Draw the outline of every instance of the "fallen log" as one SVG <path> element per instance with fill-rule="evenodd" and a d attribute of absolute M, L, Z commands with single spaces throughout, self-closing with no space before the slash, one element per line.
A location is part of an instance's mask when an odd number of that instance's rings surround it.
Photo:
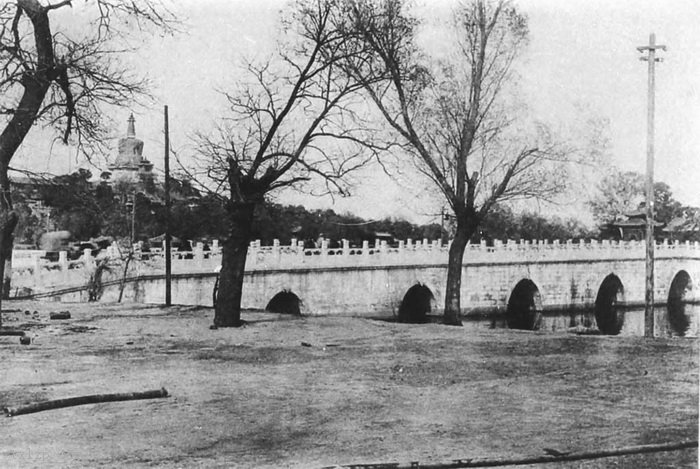
<path fill-rule="evenodd" d="M 388 463 L 365 463 L 345 465 L 327 466 L 321 469 L 409 469 L 413 468 L 428 469 L 455 469 L 529 465 L 600 459 L 606 458 L 640 454 L 683 450 L 687 449 L 698 448 L 698 440 L 632 446 L 605 450 L 596 450 L 562 453 L 539 456 L 508 458 L 472 458 L 433 463 L 421 463 L 414 461 L 403 463 L 392 462 Z"/>
<path fill-rule="evenodd" d="M 91 395 L 67 398 L 40 402 L 17 407 L 7 407 L 3 409 L 6 416 L 11 417 L 19 415 L 79 405 L 109 402 L 146 399 L 169 397 L 165 387 L 161 389 L 141 392 L 103 394 Z"/>
<path fill-rule="evenodd" d="M 0 336 L 23 336 L 25 335 L 25 331 L 14 329 L 0 329 Z"/>

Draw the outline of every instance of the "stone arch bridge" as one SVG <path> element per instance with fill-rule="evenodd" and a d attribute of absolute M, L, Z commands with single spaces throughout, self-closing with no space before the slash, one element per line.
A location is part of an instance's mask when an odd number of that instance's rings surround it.
<path fill-rule="evenodd" d="M 604 312 L 643 305 L 645 281 L 645 248 L 643 243 L 602 241 L 576 242 L 509 242 L 504 243 L 468 245 L 464 258 L 462 288 L 462 306 L 466 315 L 497 317 L 505 315 L 511 327 L 537 328 L 538 314 L 550 311 L 597 311 L 598 327 L 616 328 L 614 315 L 606 319 Z M 293 239 L 289 246 L 274 245 L 263 247 L 257 241 L 251 244 L 247 263 L 242 307 L 262 310 L 277 293 L 293 292 L 302 301 L 304 313 L 312 315 L 331 315 L 338 314 L 383 316 L 396 314 L 407 291 L 418 282 L 429 288 L 435 312 L 443 308 L 448 248 L 438 241 L 400 242 L 398 247 L 390 247 L 384 242 L 352 248 L 346 241 L 341 248 L 331 249 L 325 243 L 319 248 L 307 249 Z M 655 252 L 655 298 L 657 304 L 700 303 L 700 243 L 658 243 Z M 176 253 L 173 262 L 172 302 L 176 304 L 210 305 L 220 256 L 216 246 L 206 253 L 199 244 L 191 254 Z M 97 261 L 87 251 L 80 261 L 53 269 L 30 262 L 28 267 L 15 269 L 13 280 L 15 286 L 27 281 L 41 287 L 34 294 L 58 296 L 63 300 L 87 300 L 86 283 Z M 126 281 L 116 279 L 122 267 L 111 269 L 102 279 L 101 301 L 116 301 L 119 290 L 125 299 L 145 303 L 162 303 L 164 299 L 163 258 L 151 255 L 138 255 L 142 260 L 133 263 Z M 51 281 L 51 275 L 62 278 L 61 282 Z"/>

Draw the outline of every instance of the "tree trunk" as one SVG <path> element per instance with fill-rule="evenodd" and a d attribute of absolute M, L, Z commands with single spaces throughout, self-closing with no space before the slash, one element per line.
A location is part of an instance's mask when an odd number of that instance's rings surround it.
<path fill-rule="evenodd" d="M 462 270 L 464 252 L 469 239 L 470 234 L 467 224 L 458 220 L 455 235 L 449 250 L 447 281 L 445 299 L 444 324 L 461 326 L 461 292 Z"/>
<path fill-rule="evenodd" d="M 0 279 L 4 279 L 5 261 L 12 254 L 13 233 L 18 221 L 18 215 L 12 209 L 8 172 L 10 161 L 35 122 L 40 111 L 42 103 L 56 74 L 52 35 L 48 15 L 50 8 L 44 7 L 36 0 L 18 0 L 17 4 L 18 12 L 25 13 L 32 23 L 34 40 L 36 51 L 36 63 L 31 64 L 22 75 L 20 82 L 24 90 L 11 118 L 0 135 Z M 2 295 L 0 293 L 0 310 Z"/>
<path fill-rule="evenodd" d="M 11 292 L 12 264 L 12 251 L 10 250 L 9 256 L 5 259 L 3 276 L 2 293 L 2 299 L 9 299 Z"/>
<path fill-rule="evenodd" d="M 4 279 L 5 269 L 5 259 L 11 258 L 13 241 L 13 233 L 18 221 L 18 217 L 15 211 L 4 209 L 4 204 L 0 204 L 0 279 Z M 0 311 L 2 307 L 1 298 L 5 295 L 0 295 Z M 0 313 L 0 327 L 2 324 L 2 316 Z"/>
<path fill-rule="evenodd" d="M 215 309 L 214 325 L 218 327 L 240 327 L 242 323 L 240 316 L 245 264 L 248 248 L 251 239 L 251 229 L 256 204 L 251 202 L 232 202 L 228 209 L 229 223 L 229 235 L 222 245 L 222 261 L 217 298 Z"/>

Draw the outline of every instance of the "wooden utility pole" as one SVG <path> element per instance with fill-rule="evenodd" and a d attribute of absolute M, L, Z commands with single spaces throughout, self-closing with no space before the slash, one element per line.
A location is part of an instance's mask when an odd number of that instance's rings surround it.
<path fill-rule="evenodd" d="M 646 196 L 646 263 L 645 308 L 645 337 L 654 337 L 654 251 L 655 247 L 654 232 L 654 119 L 655 93 L 655 63 L 662 60 L 656 57 L 656 49 L 666 50 L 666 46 L 656 44 L 655 34 L 651 33 L 649 37 L 649 45 L 636 48 L 639 52 L 649 54 L 639 59 L 648 62 L 648 104 L 647 127 Z"/>
<path fill-rule="evenodd" d="M 171 252 L 171 214 L 170 185 L 169 160 L 169 137 L 168 114 L 168 106 L 164 105 L 164 167 L 165 177 L 164 182 L 166 215 L 165 232 L 165 306 L 171 306 Z"/>

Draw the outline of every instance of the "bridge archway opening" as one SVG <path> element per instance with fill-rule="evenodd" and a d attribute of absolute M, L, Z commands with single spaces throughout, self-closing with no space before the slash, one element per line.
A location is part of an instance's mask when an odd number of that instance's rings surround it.
<path fill-rule="evenodd" d="M 431 290 L 425 284 L 417 283 L 408 289 L 403 298 L 398 311 L 398 321 L 404 323 L 411 323 L 418 324 L 428 322 L 427 314 L 431 312 L 435 298 Z"/>
<path fill-rule="evenodd" d="M 598 328 L 601 333 L 607 335 L 618 335 L 620 332 L 624 323 L 624 312 L 621 307 L 624 302 L 624 288 L 620 278 L 613 274 L 609 274 L 603 281 L 598 292 L 595 303 L 595 316 Z"/>
<path fill-rule="evenodd" d="M 671 284 L 667 301 L 668 313 L 668 321 L 673 333 L 681 337 L 685 335 L 690 326 L 690 319 L 686 313 L 686 304 L 691 299 L 692 281 L 689 274 L 685 271 L 680 271 L 675 276 Z"/>
<path fill-rule="evenodd" d="M 541 297 L 538 287 L 532 280 L 524 279 L 517 283 L 510 296 L 508 303 L 506 317 L 508 327 L 512 329 L 533 330 L 538 330 L 540 326 L 542 310 Z"/>
<path fill-rule="evenodd" d="M 303 304 L 300 298 L 290 290 L 285 289 L 274 295 L 265 308 L 266 311 L 275 313 L 286 314 L 297 316 L 301 316 L 301 308 Z"/>

